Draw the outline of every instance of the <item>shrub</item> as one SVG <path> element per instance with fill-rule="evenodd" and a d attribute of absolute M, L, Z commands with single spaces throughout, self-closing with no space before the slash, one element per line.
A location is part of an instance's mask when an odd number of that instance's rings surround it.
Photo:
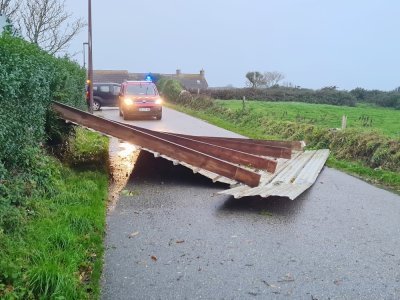
<path fill-rule="evenodd" d="M 356 102 L 355 96 L 345 91 L 340 91 L 333 89 L 325 89 L 317 90 L 293 88 L 274 86 L 275 87 L 261 89 L 245 88 L 217 89 L 208 90 L 203 93 L 215 99 L 228 100 L 238 99 L 241 100 L 245 96 L 247 100 L 268 101 L 291 101 L 311 103 L 329 104 L 336 105 L 340 105 L 355 106 Z"/>
<path fill-rule="evenodd" d="M 52 186 L 52 177 L 57 176 L 49 166 L 48 158 L 43 154 L 47 143 L 56 146 L 65 140 L 72 127 L 57 119 L 51 109 L 51 101 L 56 100 L 80 108 L 85 107 L 84 95 L 85 71 L 67 58 L 56 58 L 46 53 L 33 44 L 4 33 L 0 38 L 0 173 L 0 207 L 0 229 L 12 230 L 17 228 L 16 222 L 21 219 L 14 207 L 23 208 L 28 198 L 33 197 L 37 191 L 51 192 Z"/>
<path fill-rule="evenodd" d="M 350 93 L 356 97 L 357 101 L 375 104 L 379 106 L 388 107 L 392 107 L 400 110 L 400 93 L 399 88 L 389 92 L 380 91 L 378 90 L 366 90 L 361 88 L 357 88 L 350 91 Z"/>
<path fill-rule="evenodd" d="M 165 97 L 168 101 L 173 102 L 177 102 L 180 94 L 183 89 L 183 88 L 179 81 L 173 79 L 163 78 L 158 82 L 158 88 L 163 97 Z"/>

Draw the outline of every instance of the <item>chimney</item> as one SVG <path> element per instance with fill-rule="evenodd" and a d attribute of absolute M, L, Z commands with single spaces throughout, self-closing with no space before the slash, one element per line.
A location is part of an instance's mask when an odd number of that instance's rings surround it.
<path fill-rule="evenodd" d="M 200 74 L 203 80 L 205 77 L 205 73 L 204 69 L 201 69 L 200 72 Z"/>
<path fill-rule="evenodd" d="M 181 75 L 181 71 L 182 70 L 178 69 L 176 71 L 176 76 L 180 77 L 179 76 Z"/>

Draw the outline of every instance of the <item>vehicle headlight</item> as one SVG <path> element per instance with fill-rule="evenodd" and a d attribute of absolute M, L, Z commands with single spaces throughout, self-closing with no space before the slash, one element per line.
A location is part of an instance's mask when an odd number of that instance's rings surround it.
<path fill-rule="evenodd" d="M 130 98 L 124 98 L 124 103 L 127 105 L 132 105 L 134 103 L 132 99 Z"/>
<path fill-rule="evenodd" d="M 156 100 L 155 103 L 159 105 L 161 105 L 163 102 L 164 101 L 160 98 Z"/>

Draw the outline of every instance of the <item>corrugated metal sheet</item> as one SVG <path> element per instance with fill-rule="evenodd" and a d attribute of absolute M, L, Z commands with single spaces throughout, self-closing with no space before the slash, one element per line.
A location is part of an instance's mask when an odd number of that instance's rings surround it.
<path fill-rule="evenodd" d="M 262 174 L 260 186 L 252 188 L 242 184 L 233 188 L 218 193 L 220 194 L 232 195 L 236 198 L 240 198 L 248 196 L 262 196 L 260 197 L 276 196 L 287 197 L 293 200 L 310 187 L 312 186 L 323 167 L 329 155 L 329 150 L 325 149 L 322 150 L 308 151 L 296 153 L 292 159 L 288 160 L 279 159 L 278 164 L 278 168 L 275 174 Z"/>
<path fill-rule="evenodd" d="M 220 144 L 225 142 L 233 148 L 223 147 L 212 144 L 213 137 L 202 137 L 211 143 L 205 143 L 201 141 L 195 141 L 196 137 L 189 138 L 142 129 L 97 117 L 87 113 L 56 102 L 52 107 L 66 120 L 124 140 L 136 144 L 141 145 L 140 149 L 151 153 L 155 156 L 169 160 L 175 165 L 179 164 L 191 169 L 194 173 L 198 173 L 209 178 L 215 182 L 222 182 L 236 187 L 218 193 L 232 195 L 236 198 L 251 196 L 259 196 L 263 197 L 274 196 L 288 197 L 293 200 L 311 186 L 315 181 L 329 155 L 329 150 L 303 151 L 293 151 L 292 159 L 265 157 L 273 165 L 274 173 L 250 168 L 254 164 L 244 165 L 242 164 L 249 161 L 247 152 L 236 151 L 232 139 L 218 138 Z M 236 145 L 250 144 L 255 146 L 266 141 L 245 141 L 241 140 L 239 144 L 236 140 Z M 282 154 L 282 150 L 276 152 L 266 152 L 270 155 Z M 290 157 L 290 155 L 276 155 L 276 157 Z M 260 161 L 265 156 L 258 156 Z M 179 143 L 189 146 L 185 147 Z"/>
<path fill-rule="evenodd" d="M 165 155 L 161 155 L 158 153 L 148 149 L 144 148 L 140 148 L 140 149 L 148 152 L 153 154 L 155 158 L 156 157 L 160 157 L 170 161 L 175 165 L 181 165 L 192 170 L 195 174 L 197 173 L 209 178 L 214 182 L 219 182 L 227 184 L 232 185 L 238 184 L 238 182 L 234 180 L 228 178 L 209 171 L 193 166 L 187 163 L 182 161 L 178 161 L 169 157 Z"/>
<path fill-rule="evenodd" d="M 192 170 L 194 172 L 209 178 L 214 182 L 221 182 L 229 185 L 233 188 L 219 192 L 218 194 L 232 195 L 236 198 L 252 196 L 260 196 L 265 198 L 271 196 L 287 197 L 293 200 L 306 190 L 312 186 L 323 167 L 329 155 L 329 150 L 325 149 L 321 150 L 294 151 L 291 159 L 277 159 L 278 165 L 275 173 L 270 173 L 262 171 L 257 171 L 261 176 L 260 185 L 256 187 L 252 188 L 244 184 L 240 184 L 236 181 L 217 174 L 191 165 L 182 161 L 178 161 L 165 155 L 161 155 L 154 151 L 140 147 L 139 146 L 138 149 L 151 153 L 156 157 L 160 157 L 170 161 L 175 165 L 181 165 Z"/>
<path fill-rule="evenodd" d="M 160 153 L 135 145 L 134 145 L 138 150 L 142 150 L 150 153 L 154 155 L 154 157 L 160 157 L 167 160 L 171 161 L 174 165 L 178 165 L 178 164 L 190 169 L 196 174 L 197 173 L 209 178 L 214 182 L 219 182 L 223 183 L 228 184 L 231 186 L 238 184 L 238 182 L 234 180 L 228 178 L 209 171 L 196 167 L 182 161 L 178 161 L 172 158 L 165 155 L 160 155 Z M 93 130 L 92 128 L 80 125 L 81 127 L 85 128 L 90 131 L 99 133 L 103 135 L 112 138 L 114 137 L 112 136 L 104 133 L 100 131 Z M 73 123 L 75 122 L 70 122 Z"/>

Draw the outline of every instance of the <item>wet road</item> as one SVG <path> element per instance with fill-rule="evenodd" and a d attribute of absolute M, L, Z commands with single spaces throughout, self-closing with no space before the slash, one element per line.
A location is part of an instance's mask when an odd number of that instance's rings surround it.
<path fill-rule="evenodd" d="M 96 115 L 120 122 L 124 122 L 141 127 L 153 130 L 186 134 L 201 135 L 209 135 L 227 137 L 241 137 L 240 135 L 211 125 L 201 120 L 171 109 L 163 107 L 163 120 L 158 121 L 154 119 L 145 119 L 130 121 L 125 121 L 120 117 L 116 108 L 106 108 L 100 112 L 96 112 Z"/>
<path fill-rule="evenodd" d="M 121 197 L 114 210 L 108 213 L 107 222 L 105 265 L 102 286 L 102 299 L 109 299 L 400 299 L 400 197 L 333 169 L 324 168 L 314 186 L 294 201 L 276 198 L 244 198 L 236 200 L 228 196 L 213 196 L 227 186 L 219 184 L 212 184 L 209 180 L 186 169 L 142 152 L 137 161 L 126 188 L 129 193 Z M 189 133 L 235 136 L 231 133 L 171 110 L 165 110 L 163 121 L 133 121 L 135 125 L 162 130 Z M 117 110 L 102 111 L 103 116 L 118 119 Z"/>

